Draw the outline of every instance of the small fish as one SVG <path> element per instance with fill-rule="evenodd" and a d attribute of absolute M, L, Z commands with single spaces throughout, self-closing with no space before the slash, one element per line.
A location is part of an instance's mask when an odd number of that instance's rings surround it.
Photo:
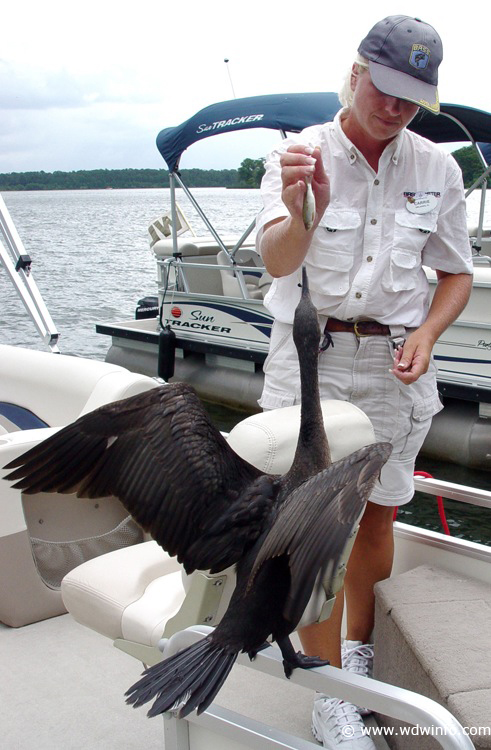
<path fill-rule="evenodd" d="M 306 189 L 303 204 L 303 213 L 302 211 L 304 225 L 306 230 L 309 231 L 312 227 L 314 223 L 316 211 L 315 197 L 314 196 L 311 183 L 312 178 L 306 178 L 305 177 Z"/>

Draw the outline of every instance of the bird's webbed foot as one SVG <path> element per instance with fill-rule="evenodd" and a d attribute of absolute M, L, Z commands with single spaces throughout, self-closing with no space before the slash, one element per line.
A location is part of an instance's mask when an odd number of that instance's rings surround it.
<path fill-rule="evenodd" d="M 265 641 L 262 645 L 257 648 L 253 649 L 252 649 L 247 652 L 250 660 L 253 661 L 256 657 L 259 652 L 266 649 L 267 648 L 271 645 L 268 641 Z"/>
<path fill-rule="evenodd" d="M 290 677 L 295 667 L 307 669 L 329 665 L 329 660 L 322 659 L 316 656 L 308 656 L 299 651 L 295 653 L 295 658 L 294 662 L 284 659 L 283 664 L 286 677 Z"/>
<path fill-rule="evenodd" d="M 316 656 L 308 656 L 299 651 L 296 653 L 288 637 L 276 640 L 283 656 L 283 665 L 286 678 L 290 678 L 294 668 L 301 668 L 305 669 L 329 665 L 329 661 L 321 659 Z"/>

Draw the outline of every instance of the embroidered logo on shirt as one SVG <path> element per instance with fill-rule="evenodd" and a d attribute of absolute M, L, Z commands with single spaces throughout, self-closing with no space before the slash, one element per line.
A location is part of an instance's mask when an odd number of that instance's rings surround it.
<path fill-rule="evenodd" d="M 418 70 L 422 70 L 426 68 L 429 64 L 430 52 L 429 48 L 421 44 L 413 44 L 410 55 L 409 60 L 410 65 Z"/>

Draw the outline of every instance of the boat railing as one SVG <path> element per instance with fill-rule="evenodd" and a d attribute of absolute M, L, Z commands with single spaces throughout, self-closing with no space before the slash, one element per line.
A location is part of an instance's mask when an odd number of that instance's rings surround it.
<path fill-rule="evenodd" d="M 418 536 L 420 541 L 453 554 L 466 556 L 469 562 L 469 573 L 482 580 L 489 578 L 489 567 L 491 563 L 491 545 L 474 542 L 452 535 L 452 536 L 398 522 L 395 527 L 398 535 L 409 539 Z M 459 484 L 434 478 L 414 477 L 415 490 L 431 495 L 473 506 L 481 507 L 491 511 L 491 491 Z"/>
<path fill-rule="evenodd" d="M 408 690 L 328 666 L 309 670 L 294 669 L 290 679 L 291 683 L 337 697 L 357 705 L 362 705 L 374 711 L 417 726 L 419 734 L 433 737 L 444 750 L 473 750 L 474 746 L 465 729 L 448 710 L 435 701 Z M 220 706 L 213 704 L 202 715 L 197 716 L 194 712 L 183 720 L 177 719 L 175 713 L 168 712 L 164 718 L 165 745 L 167 750 L 190 750 L 190 724 L 195 726 L 197 731 L 203 730 L 214 734 L 234 745 L 261 750 L 311 750 L 319 745 L 297 737 Z M 254 660 L 250 661 L 246 653 L 238 656 L 239 664 L 277 678 L 283 678 L 282 656 L 278 648 L 273 646 L 259 652 Z M 174 635 L 178 650 L 190 646 L 212 630 L 201 626 L 195 626 Z M 383 737 L 382 728 L 378 727 L 379 736 Z"/>
<path fill-rule="evenodd" d="M 396 558 L 398 573 L 425 563 L 439 565 L 455 572 L 461 571 L 462 557 L 466 558 L 466 574 L 480 581 L 489 582 L 489 572 L 491 564 L 491 544 L 476 542 L 454 535 L 450 536 L 444 533 L 412 525 L 403 521 L 396 521 L 394 525 L 394 534 L 398 550 Z M 445 499 L 491 510 L 491 491 L 462 485 L 434 478 L 414 477 L 414 485 L 416 490 L 430 495 L 441 496 Z"/>
<path fill-rule="evenodd" d="M 468 504 L 491 509 L 491 491 L 466 486 L 434 478 L 416 477 L 414 479 L 415 489 L 436 496 L 440 495 L 445 498 L 454 500 Z"/>
<path fill-rule="evenodd" d="M 12 218 L 2 197 L 0 195 L 0 228 L 5 244 L 0 243 L 0 260 L 7 272 L 31 319 L 45 343 L 53 353 L 59 353 L 58 344 L 59 334 L 31 273 L 32 259 L 26 250 L 18 233 Z"/>
<path fill-rule="evenodd" d="M 483 246 L 483 237 L 485 233 L 484 226 L 484 218 L 488 179 L 491 173 L 491 165 L 487 165 L 486 161 L 477 143 L 473 142 L 473 145 L 478 155 L 481 162 L 485 168 L 482 173 L 466 191 L 465 196 L 466 200 L 475 189 L 480 189 L 481 193 L 479 213 L 478 223 L 474 237 L 472 237 L 471 244 L 473 251 L 477 253 L 472 260 L 476 263 L 476 259 L 482 257 L 480 254 Z M 485 240 L 486 245 L 490 245 L 489 240 Z"/>
<path fill-rule="evenodd" d="M 236 253 L 255 229 L 255 218 L 249 225 L 231 249 L 226 245 L 197 201 L 192 193 L 182 180 L 178 172 L 176 171 L 169 174 L 169 181 L 171 197 L 171 231 L 174 249 L 177 253 L 178 221 L 178 211 L 180 210 L 177 202 L 175 190 L 177 184 L 181 187 L 191 204 L 198 214 L 216 242 L 219 249 L 225 253 L 229 260 L 233 262 Z"/>

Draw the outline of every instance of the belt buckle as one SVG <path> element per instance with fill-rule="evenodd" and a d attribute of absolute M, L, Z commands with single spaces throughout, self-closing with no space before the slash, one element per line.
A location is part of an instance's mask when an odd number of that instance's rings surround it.
<path fill-rule="evenodd" d="M 358 321 L 354 323 L 354 331 L 355 335 L 359 338 L 363 337 L 367 337 L 371 334 L 364 334 L 358 331 L 358 323 L 363 321 Z"/>

